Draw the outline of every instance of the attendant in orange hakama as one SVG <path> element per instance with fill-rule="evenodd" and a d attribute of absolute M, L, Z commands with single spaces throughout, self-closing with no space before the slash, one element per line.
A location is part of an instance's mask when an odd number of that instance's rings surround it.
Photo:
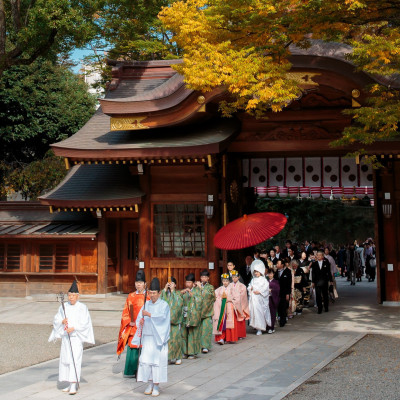
<path fill-rule="evenodd" d="M 127 351 L 124 374 L 124 377 L 132 378 L 135 377 L 137 371 L 138 357 L 139 355 L 138 346 L 132 344 L 132 340 L 136 332 L 137 328 L 135 322 L 140 311 L 144 304 L 144 298 L 146 295 L 146 300 L 150 300 L 145 289 L 145 276 L 144 271 L 139 270 L 136 275 L 135 285 L 136 291 L 129 294 L 126 301 L 121 320 L 121 324 L 118 339 L 117 354 L 120 355 L 124 350 L 126 344 L 128 344 Z"/>
<path fill-rule="evenodd" d="M 214 304 L 213 327 L 213 334 L 215 334 L 215 341 L 222 345 L 226 342 L 234 343 L 238 341 L 238 334 L 237 319 L 235 313 L 233 302 L 233 296 L 229 286 L 230 282 L 229 278 L 230 278 L 229 274 L 221 274 L 222 282 L 222 286 L 215 290 L 216 300 Z"/>
<path fill-rule="evenodd" d="M 232 269 L 231 273 L 232 277 L 232 282 L 229 286 L 233 297 L 232 302 L 234 307 L 237 324 L 238 338 L 242 339 L 246 337 L 246 320 L 250 320 L 250 315 L 248 302 L 247 287 L 242 283 L 238 280 L 240 279 L 238 271 Z"/>

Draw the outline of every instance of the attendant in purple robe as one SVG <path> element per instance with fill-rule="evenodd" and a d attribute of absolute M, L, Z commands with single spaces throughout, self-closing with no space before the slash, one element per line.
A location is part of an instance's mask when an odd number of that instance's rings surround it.
<path fill-rule="evenodd" d="M 269 281 L 270 296 L 269 297 L 269 304 L 271 319 L 271 326 L 267 326 L 267 331 L 270 335 L 275 332 L 274 326 L 275 324 L 277 311 L 280 298 L 279 299 L 280 286 L 278 281 L 274 279 L 274 270 L 269 268 L 267 274 Z"/>

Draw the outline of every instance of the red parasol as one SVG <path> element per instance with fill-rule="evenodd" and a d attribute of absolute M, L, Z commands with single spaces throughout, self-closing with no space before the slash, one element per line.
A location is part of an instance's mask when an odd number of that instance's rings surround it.
<path fill-rule="evenodd" d="M 247 248 L 258 244 L 278 234 L 286 225 L 287 219 L 283 214 L 272 212 L 264 212 L 262 213 L 257 213 L 244 216 L 231 222 L 219 230 L 214 237 L 214 244 L 217 248 L 225 250 L 233 250 Z"/>

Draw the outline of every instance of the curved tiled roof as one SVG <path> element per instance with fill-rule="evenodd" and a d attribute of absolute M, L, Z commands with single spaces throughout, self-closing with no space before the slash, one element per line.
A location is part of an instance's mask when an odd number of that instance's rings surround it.
<path fill-rule="evenodd" d="M 354 68 L 354 64 L 350 61 L 348 56 L 352 53 L 352 47 L 346 44 L 335 42 L 326 42 L 322 40 L 314 40 L 310 40 L 311 46 L 305 49 L 292 45 L 289 48 L 292 55 L 292 62 L 296 67 L 296 56 L 314 56 L 326 58 L 329 58 L 343 62 Z M 400 88 L 400 75 L 393 75 L 388 77 L 379 75 L 372 75 L 362 72 L 364 74 L 373 80 L 383 85 L 396 87 Z"/>
<path fill-rule="evenodd" d="M 93 164 L 89 165 L 78 165 L 73 167 L 66 177 L 55 189 L 39 198 L 41 203 L 57 207 L 107 207 L 112 206 L 119 207 L 130 206 L 141 203 L 144 193 L 140 190 L 137 177 L 131 175 L 128 166 L 120 165 L 102 165 Z"/>
<path fill-rule="evenodd" d="M 165 156 L 198 156 L 218 153 L 224 149 L 225 142 L 239 130 L 240 124 L 236 119 L 215 119 L 201 124 L 130 131 L 110 131 L 110 117 L 106 115 L 99 109 L 93 117 L 75 134 L 69 138 L 52 146 L 57 155 L 73 157 L 72 152 L 79 152 L 86 153 L 90 151 L 91 155 L 84 158 L 93 159 L 104 159 L 107 152 L 111 158 L 121 158 L 128 157 L 133 158 Z M 113 156 L 108 153 L 112 152 Z"/>
<path fill-rule="evenodd" d="M 149 102 L 141 105 L 137 112 L 155 111 L 175 105 L 173 94 L 179 90 L 183 91 L 176 101 L 181 101 L 188 96 L 194 91 L 184 88 L 184 80 L 182 76 L 174 72 L 169 65 L 182 63 L 182 60 L 172 60 L 170 61 L 161 61 L 139 62 L 138 61 L 126 62 L 110 61 L 111 64 L 124 68 L 130 67 L 133 68 L 148 69 L 155 68 L 164 69 L 169 71 L 170 76 L 158 81 L 156 86 L 150 88 L 150 86 L 145 90 L 136 90 L 140 85 L 139 81 L 132 85 L 132 91 L 130 96 L 125 95 L 118 88 L 114 94 L 108 95 L 101 102 L 104 107 L 104 112 L 107 113 L 108 104 L 118 102 L 123 103 L 134 102 L 137 108 L 140 102 Z M 400 76 L 393 76 L 387 77 L 375 75 L 369 75 L 363 72 L 355 72 L 354 67 L 348 57 L 352 50 L 351 46 L 345 44 L 334 42 L 325 42 L 321 40 L 310 40 L 311 46 L 305 49 L 292 45 L 289 48 L 292 55 L 291 60 L 293 68 L 300 67 L 314 67 L 310 57 L 317 57 L 339 61 L 345 64 L 356 74 L 362 74 L 371 79 L 385 85 L 391 85 L 395 87 L 400 87 Z M 155 103 L 169 97 L 169 102 L 160 105 Z M 304 66 L 303 58 L 308 56 L 309 64 Z M 119 79 L 120 86 L 125 76 L 121 72 Z M 148 79 L 143 74 L 141 82 Z M 150 85 L 150 82 L 146 82 L 145 85 Z M 138 74 L 135 78 L 139 78 Z"/>

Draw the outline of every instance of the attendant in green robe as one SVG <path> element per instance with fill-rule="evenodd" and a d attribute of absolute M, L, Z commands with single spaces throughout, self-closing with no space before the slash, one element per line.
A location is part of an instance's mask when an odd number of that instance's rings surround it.
<path fill-rule="evenodd" d="M 190 359 L 194 359 L 196 354 L 200 353 L 201 347 L 200 341 L 201 327 L 201 319 L 202 299 L 201 290 L 195 283 L 195 275 L 191 273 L 185 277 L 186 282 L 185 283 L 186 288 L 180 292 L 183 299 L 183 322 L 182 327 L 183 349 L 184 356 Z"/>
<path fill-rule="evenodd" d="M 208 353 L 208 352 L 212 345 L 212 336 L 213 328 L 212 319 L 214 311 L 214 307 L 215 297 L 214 288 L 209 282 L 210 275 L 208 270 L 202 270 L 200 277 L 201 282 L 197 283 L 197 285 L 201 290 L 202 299 L 201 320 L 200 344 L 203 353 Z"/>
<path fill-rule="evenodd" d="M 183 343 L 181 329 L 183 310 L 183 300 L 181 294 L 176 292 L 176 279 L 171 276 L 171 282 L 167 283 L 161 294 L 161 299 L 167 302 L 170 308 L 170 336 L 168 344 L 168 358 L 170 363 L 178 365 L 182 364 L 182 351 Z"/>

